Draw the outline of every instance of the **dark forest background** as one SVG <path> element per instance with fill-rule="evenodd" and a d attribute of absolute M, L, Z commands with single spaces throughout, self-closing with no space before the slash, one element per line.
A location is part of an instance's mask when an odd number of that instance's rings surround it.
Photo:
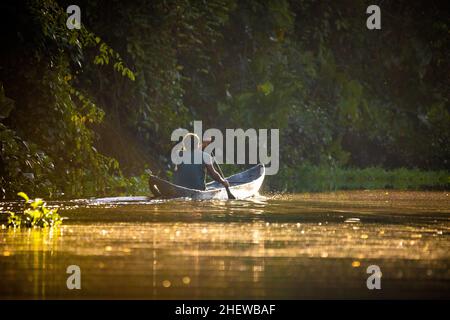
<path fill-rule="evenodd" d="M 0 110 L 0 195 L 11 198 L 18 191 L 50 197 L 66 197 L 146 192 L 144 168 L 165 176 L 170 170 L 171 131 L 179 127 L 189 128 L 192 120 L 202 120 L 205 128 L 280 128 L 280 173 L 267 180 L 267 189 L 279 191 L 315 191 L 345 188 L 448 188 L 450 118 L 449 109 L 450 76 L 449 5 L 444 1 L 361 1 L 266 0 L 232 1 L 141 0 L 75 1 L 81 9 L 82 30 L 68 30 L 66 8 L 74 1 L 1 1 Z M 381 7 L 381 30 L 368 30 L 366 9 L 372 3 Z M 227 171 L 240 169 L 225 167 Z"/>

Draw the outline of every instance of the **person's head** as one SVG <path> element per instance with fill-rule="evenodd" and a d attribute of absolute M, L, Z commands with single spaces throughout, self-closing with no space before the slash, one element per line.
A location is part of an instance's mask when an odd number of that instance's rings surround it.
<path fill-rule="evenodd" d="M 184 150 L 186 150 L 193 151 L 201 148 L 200 138 L 194 133 L 189 133 L 185 135 L 183 139 L 183 146 Z"/>

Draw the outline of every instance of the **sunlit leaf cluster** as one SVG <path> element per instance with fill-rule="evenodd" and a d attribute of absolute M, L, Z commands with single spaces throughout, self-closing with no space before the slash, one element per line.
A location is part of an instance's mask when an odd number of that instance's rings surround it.
<path fill-rule="evenodd" d="M 18 195 L 25 200 L 25 204 L 23 209 L 19 212 L 15 212 L 9 211 L 5 213 L 8 215 L 7 222 L 7 227 L 20 228 L 28 228 L 39 227 L 41 228 L 58 226 L 62 223 L 63 219 L 58 213 L 56 208 L 51 209 L 47 208 L 46 204 L 43 199 L 37 198 L 33 200 L 29 199 L 28 195 L 22 192 L 19 192 Z"/>

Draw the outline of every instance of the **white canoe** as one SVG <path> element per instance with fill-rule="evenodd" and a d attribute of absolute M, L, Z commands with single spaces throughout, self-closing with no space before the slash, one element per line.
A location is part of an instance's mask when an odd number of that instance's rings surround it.
<path fill-rule="evenodd" d="M 156 197 L 167 198 L 177 198 L 184 197 L 196 200 L 223 199 L 228 199 L 227 193 L 224 187 L 219 183 L 214 181 L 206 184 L 206 190 L 199 190 L 187 188 L 177 185 L 153 175 L 151 175 L 149 179 L 149 186 L 151 191 Z M 247 170 L 226 178 L 230 184 L 230 192 L 238 199 L 243 199 L 251 197 L 258 193 L 259 190 L 262 185 L 265 175 L 265 168 L 263 164 L 259 164 Z"/>

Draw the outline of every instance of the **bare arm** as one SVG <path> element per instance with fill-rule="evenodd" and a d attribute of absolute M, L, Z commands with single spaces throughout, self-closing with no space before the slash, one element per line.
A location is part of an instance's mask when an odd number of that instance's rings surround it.
<path fill-rule="evenodd" d="M 230 186 L 227 180 L 223 179 L 215 169 L 212 164 L 206 164 L 207 171 L 210 176 L 216 181 L 220 183 L 225 186 L 230 187 Z"/>

